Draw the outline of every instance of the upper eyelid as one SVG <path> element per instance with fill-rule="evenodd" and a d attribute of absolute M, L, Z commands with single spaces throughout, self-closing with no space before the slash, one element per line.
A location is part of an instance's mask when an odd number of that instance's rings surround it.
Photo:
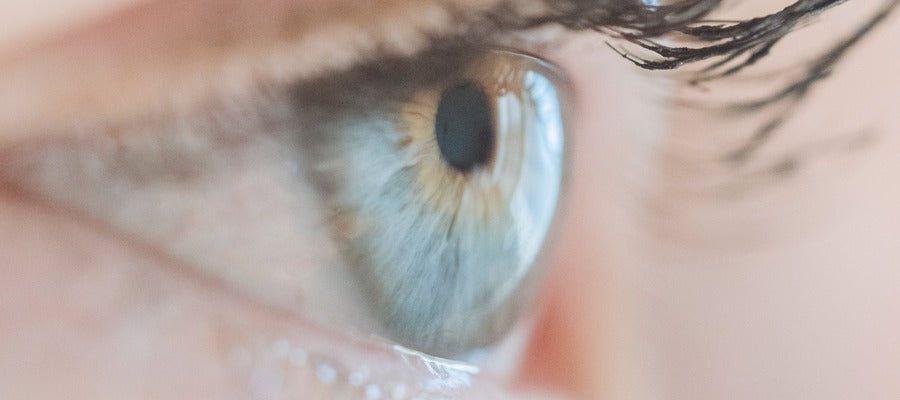
<path fill-rule="evenodd" d="M 31 50 L 19 57 L 0 61 L 0 146 L 7 147 L 12 143 L 43 134 L 72 131 L 73 123 L 82 128 L 181 112 L 213 96 L 227 98 L 245 96 L 268 85 L 288 85 L 383 56 L 409 55 L 441 43 L 441 38 L 483 45 L 498 33 L 524 30 L 556 22 L 572 28 L 584 9 L 594 26 L 616 22 L 616 13 L 640 3 L 627 0 L 537 0 L 512 2 L 501 0 L 384 0 L 380 2 L 275 0 L 262 3 L 237 0 L 202 0 L 191 2 L 152 1 L 123 12 L 89 28 L 67 33 L 66 37 Z M 696 2 L 709 2 L 717 0 L 685 0 Z"/>
<path fill-rule="evenodd" d="M 495 6 L 496 0 L 400 0 L 358 3 L 347 0 L 308 3 L 289 0 L 278 0 L 263 3 L 234 0 L 205 0 L 198 2 L 174 2 L 156 1 L 124 12 L 96 25 L 89 27 L 0 63 L 0 145 L 7 145 L 39 135 L 70 130 L 72 124 L 93 125 L 156 114 L 163 114 L 198 103 L 213 94 L 220 97 L 241 96 L 264 85 L 287 85 L 334 70 L 347 69 L 360 61 L 388 54 L 411 55 L 433 44 L 433 38 L 458 35 L 467 18 L 474 18 Z M 166 21 L 164 28 L 160 28 L 159 21 Z"/>
<path fill-rule="evenodd" d="M 608 28 L 614 32 L 620 29 L 653 36 L 695 21 L 719 5 L 720 0 L 681 0 L 670 7 L 648 8 L 639 0 L 537 0 L 514 2 L 499 0 L 384 0 L 376 3 L 341 0 L 308 3 L 303 0 L 274 0 L 262 3 L 237 0 L 202 0 L 191 2 L 154 1 L 29 52 L 18 58 L 0 59 L 0 146 L 46 133 L 71 131 L 72 124 L 91 126 L 183 111 L 213 96 L 224 99 L 246 95 L 269 85 L 291 85 L 332 71 L 341 70 L 384 56 L 411 55 L 440 43 L 442 38 L 483 45 L 500 33 L 556 24 L 575 30 Z M 802 7 L 816 0 L 797 0 L 792 7 Z M 468 27 L 481 28 L 465 35 Z"/>
<path fill-rule="evenodd" d="M 0 56 L 16 50 L 26 48 L 30 44 L 56 32 L 64 31 L 68 28 L 86 24 L 133 5 L 142 0 L 52 0 L 44 1 L 39 4 L 18 0 L 8 0 L 0 4 L 0 51 Z"/>

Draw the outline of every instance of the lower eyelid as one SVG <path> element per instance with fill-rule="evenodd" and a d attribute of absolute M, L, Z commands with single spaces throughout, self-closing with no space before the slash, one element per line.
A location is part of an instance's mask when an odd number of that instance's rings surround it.
<path fill-rule="evenodd" d="M 55 354 L 31 354 L 29 360 L 54 359 L 52 370 L 64 368 L 97 372 L 104 378 L 123 384 L 121 397 L 132 397 L 128 392 L 149 385 L 163 391 L 174 390 L 173 397 L 199 391 L 201 398 L 211 398 L 207 391 L 214 387 L 218 398 L 265 393 L 287 396 L 319 393 L 327 398 L 352 396 L 361 398 L 375 389 L 389 393 L 400 392 L 407 396 L 468 396 L 474 393 L 494 393 L 490 398 L 522 398 L 503 385 L 482 376 L 473 368 L 394 349 L 390 344 L 350 337 L 342 333 L 321 330 L 295 317 L 251 300 L 179 266 L 178 262 L 110 231 L 3 191 L 0 196 L 0 233 L 17 237 L 16 241 L 6 241 L 6 252 L 28 256 L 26 271 L 10 272 L 5 298 L 17 304 L 48 305 L 51 314 L 29 315 L 17 324 L 16 335 L 3 341 L 14 346 L 21 339 L 55 338 L 43 348 L 48 352 L 65 351 L 66 358 Z M 110 393 L 110 381 L 82 380 L 79 384 L 82 395 L 95 390 Z M 27 375 L 34 362 L 16 366 Z M 444 380 L 450 375 L 463 379 L 455 384 Z M 143 370 L 163 362 L 168 368 Z M 136 374 L 141 376 L 141 385 L 131 383 Z M 146 345 L 153 344 L 152 357 L 147 354 Z M 124 342 L 117 339 L 118 333 L 128 336 Z"/>

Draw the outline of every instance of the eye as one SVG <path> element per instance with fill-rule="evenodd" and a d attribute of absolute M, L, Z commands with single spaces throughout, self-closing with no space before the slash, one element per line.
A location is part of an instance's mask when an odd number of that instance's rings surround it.
<path fill-rule="evenodd" d="M 47 198 L 51 203 L 85 212 L 242 291 L 324 323 L 382 337 L 427 354 L 456 358 L 502 341 L 529 305 L 544 267 L 545 250 L 557 210 L 565 173 L 565 83 L 554 67 L 538 59 L 511 51 L 463 51 L 425 55 L 421 59 L 374 63 L 339 76 L 287 88 L 271 88 L 244 99 L 220 100 L 183 115 L 171 115 L 81 135 L 69 140 L 5 154 L 0 157 L 4 180 Z"/>
<path fill-rule="evenodd" d="M 367 115 L 361 120 L 353 109 L 340 114 L 345 126 L 323 134 L 325 140 L 311 150 L 329 155 L 313 167 L 320 180 L 331 181 L 327 201 L 336 221 L 333 232 L 353 273 L 358 276 L 373 300 L 372 312 L 379 314 L 387 330 L 398 342 L 436 355 L 453 356 L 494 343 L 507 332 L 530 297 L 535 278 L 542 267 L 539 259 L 559 201 L 564 165 L 564 140 L 560 93 L 554 72 L 538 59 L 507 52 L 495 51 L 484 54 L 457 74 L 413 90 L 385 108 L 385 121 Z"/>

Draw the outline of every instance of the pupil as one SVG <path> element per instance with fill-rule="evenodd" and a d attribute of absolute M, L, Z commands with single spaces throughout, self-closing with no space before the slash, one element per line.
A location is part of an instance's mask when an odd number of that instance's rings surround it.
<path fill-rule="evenodd" d="M 471 83 L 465 83 L 445 90 L 439 103 L 435 119 L 435 133 L 437 142 L 443 158 L 450 165 L 460 171 L 468 171 L 487 162 L 493 149 L 494 141 L 494 130 L 492 114 L 487 94 L 479 87 Z"/>

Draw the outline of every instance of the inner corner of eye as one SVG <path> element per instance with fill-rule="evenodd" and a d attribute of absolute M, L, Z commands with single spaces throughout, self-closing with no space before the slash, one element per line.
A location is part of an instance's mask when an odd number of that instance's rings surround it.
<path fill-rule="evenodd" d="M 454 358 L 501 342 L 528 307 L 543 271 L 546 239 L 555 218 L 565 166 L 565 127 L 562 89 L 548 65 L 534 58 L 506 51 L 490 51 L 450 81 L 424 90 L 382 115 L 370 113 L 352 128 L 328 133 L 328 142 L 342 150 L 327 153 L 339 158 L 328 163 L 338 170 L 326 175 L 338 180 L 326 197 L 341 221 L 352 220 L 353 231 L 336 234 L 348 268 L 366 289 L 371 314 L 376 315 L 387 336 L 402 345 L 437 356 Z M 401 121 L 385 129 L 385 121 Z"/>

